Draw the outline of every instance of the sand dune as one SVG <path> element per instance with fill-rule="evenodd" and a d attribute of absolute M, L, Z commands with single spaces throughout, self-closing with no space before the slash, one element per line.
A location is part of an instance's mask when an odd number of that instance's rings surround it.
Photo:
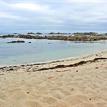
<path fill-rule="evenodd" d="M 66 60 L 49 63 L 38 65 L 30 65 L 14 67 L 11 69 L 7 67 L 0 69 L 0 107 L 107 107 L 107 59 L 100 59 L 94 62 L 90 62 L 87 60 L 92 60 L 96 58 L 107 58 L 107 52 L 103 52 L 96 55 L 92 55 L 72 60 Z M 58 65 L 62 65 L 74 64 L 81 61 L 88 61 L 88 62 L 81 65 L 70 67 L 66 67 L 43 70 L 40 71 L 37 69 L 54 67 Z"/>

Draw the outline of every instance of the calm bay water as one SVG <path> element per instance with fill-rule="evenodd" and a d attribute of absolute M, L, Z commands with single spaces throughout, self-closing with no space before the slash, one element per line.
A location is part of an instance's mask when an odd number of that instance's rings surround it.
<path fill-rule="evenodd" d="M 88 43 L 90 42 L 85 43 L 81 42 L 82 43 L 78 42 L 65 41 L 53 40 L 32 40 L 24 39 L 25 41 L 25 43 L 6 43 L 8 42 L 17 39 L 9 38 L 7 39 L 0 39 L 0 65 L 11 65 L 20 64 L 35 63 L 44 62 L 54 60 L 66 58 L 71 57 L 76 57 L 87 54 L 91 54 L 95 53 L 99 51 L 107 50 L 107 41 L 103 41 Z M 32 43 L 27 43 L 30 42 Z"/>

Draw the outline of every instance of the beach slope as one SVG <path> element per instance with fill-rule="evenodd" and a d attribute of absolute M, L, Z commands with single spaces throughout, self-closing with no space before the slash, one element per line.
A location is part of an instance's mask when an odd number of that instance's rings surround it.
<path fill-rule="evenodd" d="M 97 54 L 86 56 L 80 58 L 70 59 L 59 61 L 55 61 L 47 63 L 39 64 L 24 65 L 16 66 L 4 67 L 0 68 L 0 107 L 107 107 L 107 52 L 102 52 Z"/>

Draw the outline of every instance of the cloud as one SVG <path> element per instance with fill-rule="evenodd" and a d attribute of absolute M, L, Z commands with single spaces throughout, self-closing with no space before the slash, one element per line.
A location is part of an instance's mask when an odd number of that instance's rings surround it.
<path fill-rule="evenodd" d="M 67 0 L 67 2 L 72 3 L 105 3 L 107 1 L 103 0 Z"/>
<path fill-rule="evenodd" d="M 8 13 L 4 12 L 0 12 L 0 18 L 5 19 L 13 19 L 20 20 L 18 19 L 22 20 L 23 19 L 19 16 L 12 15 Z"/>
<path fill-rule="evenodd" d="M 24 3 L 15 3 L 10 5 L 11 8 L 22 10 L 31 11 L 41 12 L 48 11 L 48 6 L 44 5 L 42 5 L 35 3 L 28 3 L 24 2 L 26 3 L 22 2 Z"/>
<path fill-rule="evenodd" d="M 28 3 L 18 3 L 10 5 L 13 6 L 15 8 L 28 10 L 35 11 L 40 11 L 41 10 L 41 6 L 36 4 Z"/>
<path fill-rule="evenodd" d="M 10 29 L 10 27 L 14 29 L 15 32 L 15 28 L 18 31 L 25 31 L 37 29 L 37 30 L 46 31 L 51 30 L 56 31 L 67 31 L 84 30 L 88 29 L 89 30 L 100 30 L 101 28 L 101 31 L 105 30 L 105 27 L 107 27 L 107 1 L 103 0 L 56 0 L 52 1 L 46 0 L 17 0 L 0 0 L 0 26 L 7 25 L 3 27 L 9 29 Z M 8 24 L 5 23 L 10 23 Z"/>

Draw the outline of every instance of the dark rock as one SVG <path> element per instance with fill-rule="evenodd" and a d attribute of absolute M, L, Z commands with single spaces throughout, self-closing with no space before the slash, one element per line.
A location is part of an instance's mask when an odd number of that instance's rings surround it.
<path fill-rule="evenodd" d="M 30 92 L 27 92 L 28 95 Z"/>
<path fill-rule="evenodd" d="M 93 99 L 89 98 L 90 101 Z"/>
<path fill-rule="evenodd" d="M 22 40 L 18 40 L 16 41 L 11 41 L 6 43 L 24 43 L 26 42 Z"/>
<path fill-rule="evenodd" d="M 96 67 L 97 70 L 99 67 Z"/>
<path fill-rule="evenodd" d="M 75 71 L 78 72 L 78 70 Z"/>

